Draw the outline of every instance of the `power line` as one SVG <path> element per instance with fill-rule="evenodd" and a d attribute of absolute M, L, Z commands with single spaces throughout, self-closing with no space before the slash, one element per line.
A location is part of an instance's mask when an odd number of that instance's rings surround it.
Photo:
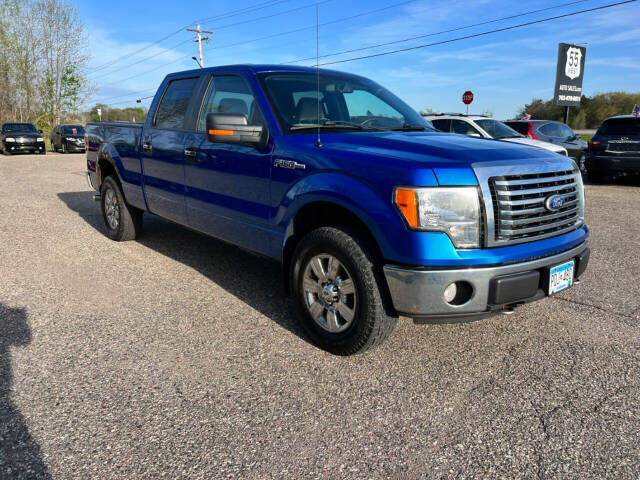
<path fill-rule="evenodd" d="M 412 3 L 418 0 L 404 0 L 404 1 L 392 4 L 388 6 L 377 9 L 367 11 L 346 17 L 344 17 L 321 24 L 320 26 L 325 26 L 350 20 L 364 16 L 369 15 L 407 4 Z M 250 40 L 237 43 L 221 45 L 204 51 L 211 51 L 236 46 L 285 35 L 316 28 L 313 24 L 312 26 L 304 27 L 288 31 L 257 38 Z M 163 51 L 121 67 L 123 69 L 139 64 L 163 54 L 167 52 Z M 144 73 L 148 73 L 159 70 L 169 65 L 179 63 L 184 61 L 182 58 L 148 70 Z M 139 74 L 135 74 L 122 79 L 116 79 L 120 83 L 140 76 Z M 190 41 L 186 40 L 170 48 L 176 48 Z M 116 71 L 105 74 L 108 76 Z M 325 3 L 333 0 L 325 0 Z M 118 85 L 110 84 L 113 87 Z"/>
<path fill-rule="evenodd" d="M 271 14 L 251 19 L 214 27 L 218 30 L 224 29 L 244 24 L 272 18 L 301 10 L 315 6 L 315 3 L 308 4 L 293 8 L 273 14 Z M 320 5 L 330 2 L 335 0 L 324 0 L 319 2 Z"/>
<path fill-rule="evenodd" d="M 131 92 L 125 94 L 104 98 L 93 98 L 92 100 L 96 102 L 97 103 L 106 103 L 111 100 L 117 99 L 125 97 L 131 97 L 132 95 L 148 93 L 149 92 L 156 91 L 157 89 L 155 88 L 153 89 L 147 89 L 139 91 Z"/>
<path fill-rule="evenodd" d="M 546 18 L 510 26 L 460 37 L 432 43 L 419 45 L 380 53 L 323 63 L 319 65 L 321 66 L 338 64 L 371 58 L 378 57 L 420 49 L 459 41 L 479 37 L 523 27 L 546 22 L 590 12 L 597 11 L 634 2 L 638 0 L 626 0 L 620 2 L 578 11 Z"/>
<path fill-rule="evenodd" d="M 178 29 L 172 32 L 163 37 L 148 44 L 135 51 L 122 56 L 93 68 L 91 74 L 105 69 L 125 59 L 130 58 L 182 32 L 187 28 L 198 22 L 196 21 L 193 22 Z M 276 1 L 262 2 L 252 6 L 246 7 L 206 19 L 199 22 L 220 18 L 226 18 L 235 16 L 270 7 L 291 0 L 280 0 Z M 124 68 L 137 64 L 165 53 L 163 51 L 141 60 L 128 65 Z M 187 43 L 189 40 L 176 44 L 172 49 Z"/>
<path fill-rule="evenodd" d="M 233 47 L 268 39 L 299 32 L 307 30 L 316 29 L 316 24 L 309 26 L 295 29 L 252 39 L 236 43 L 221 45 L 212 49 L 219 49 Z M 325 26 L 342 22 L 384 11 L 393 8 L 407 4 L 416 2 L 418 0 L 406 0 L 388 6 L 373 10 L 366 11 L 361 13 L 346 17 L 344 17 L 320 24 L 320 26 Z"/>
<path fill-rule="evenodd" d="M 383 56 L 415 50 L 479 37 L 542 23 L 596 11 L 636 2 L 638 0 L 626 0 L 619 2 L 605 5 L 541 19 L 482 32 L 432 43 L 413 46 L 395 50 L 357 57 L 318 64 L 322 66 L 344 63 L 371 58 Z M 382 44 L 370 46 L 365 48 L 374 48 L 387 45 L 383 42 Z M 137 77 L 140 75 L 135 75 L 122 81 Z M 154 70 L 165 67 L 167 65 L 162 65 Z M 518 16 L 525 15 L 520 13 Z M 575 4 L 580 2 L 571 2 Z M 335 23 L 335 21 L 326 23 Z M 490 23 L 493 21 L 489 21 L 485 23 Z M 404 39 L 407 41 L 411 39 Z"/>
<path fill-rule="evenodd" d="M 108 76 L 112 75 L 122 69 L 126 69 L 157 57 L 165 54 L 185 44 L 190 43 L 192 39 L 189 38 L 163 50 L 147 57 L 138 60 L 126 65 L 120 67 L 119 70 L 116 70 L 103 74 L 104 76 Z"/>
<path fill-rule="evenodd" d="M 92 71 L 99 71 L 104 69 L 126 58 L 129 58 L 136 55 L 141 52 L 146 50 L 182 32 L 186 28 L 194 24 L 189 24 L 157 40 L 152 42 L 141 48 L 133 52 L 127 54 L 105 63 L 99 66 L 93 68 Z"/>
<path fill-rule="evenodd" d="M 467 29 L 520 17 L 577 4 L 587 2 L 593 0 L 577 0 L 571 2 L 512 15 L 468 25 L 430 33 L 388 42 L 327 54 L 322 55 L 318 58 L 325 58 L 372 49 L 415 40 L 463 30 Z M 316 60 L 316 57 L 314 56 L 281 63 L 284 65 L 296 63 L 304 61 Z"/>
<path fill-rule="evenodd" d="M 264 2 L 240 9 L 211 17 L 200 19 L 196 21 L 202 24 L 215 20 L 233 17 L 260 10 L 283 3 L 287 2 L 292 0 L 280 0 L 274 1 L 270 1 Z"/>

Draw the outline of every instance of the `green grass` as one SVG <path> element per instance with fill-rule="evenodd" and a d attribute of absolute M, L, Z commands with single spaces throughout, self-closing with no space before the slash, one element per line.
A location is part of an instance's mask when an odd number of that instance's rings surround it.
<path fill-rule="evenodd" d="M 585 141 L 589 141 L 592 137 L 592 135 L 586 134 L 580 134 L 581 138 Z"/>

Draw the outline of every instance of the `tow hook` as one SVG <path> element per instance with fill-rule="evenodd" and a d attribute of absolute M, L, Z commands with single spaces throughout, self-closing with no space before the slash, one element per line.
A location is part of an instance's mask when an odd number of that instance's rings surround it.
<path fill-rule="evenodd" d="M 100 202 L 101 198 L 101 196 L 99 192 L 96 192 L 92 194 L 92 198 L 94 202 Z"/>

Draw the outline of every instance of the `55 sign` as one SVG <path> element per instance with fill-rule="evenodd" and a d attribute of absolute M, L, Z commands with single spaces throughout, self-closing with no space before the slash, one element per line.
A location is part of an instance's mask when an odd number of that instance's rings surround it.
<path fill-rule="evenodd" d="M 586 52 L 586 47 L 576 45 L 561 43 L 558 50 L 558 58 L 555 89 L 554 92 L 554 104 L 562 106 L 579 106 L 581 100 Z"/>

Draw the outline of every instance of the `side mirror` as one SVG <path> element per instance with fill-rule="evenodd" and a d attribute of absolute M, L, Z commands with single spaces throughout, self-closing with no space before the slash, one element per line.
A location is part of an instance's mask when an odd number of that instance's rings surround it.
<path fill-rule="evenodd" d="M 207 138 L 209 142 L 219 143 L 238 144 L 249 145 L 257 147 L 262 147 L 266 145 L 267 135 L 267 131 L 263 126 L 255 125 L 248 125 L 246 116 L 242 114 L 208 113 L 206 119 Z"/>

